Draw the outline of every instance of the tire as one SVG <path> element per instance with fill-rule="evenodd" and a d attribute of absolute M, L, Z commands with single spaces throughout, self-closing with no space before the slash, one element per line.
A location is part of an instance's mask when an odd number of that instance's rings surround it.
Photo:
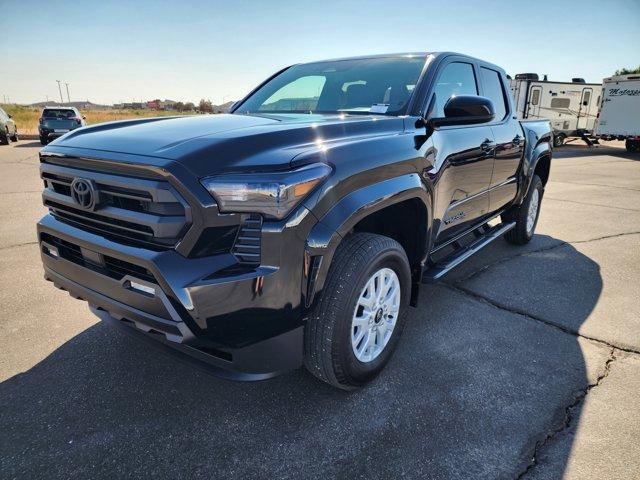
<path fill-rule="evenodd" d="M 540 177 L 534 174 L 529 189 L 525 198 L 521 205 L 516 209 L 502 215 L 502 222 L 509 222 L 516 221 L 516 226 L 505 234 L 505 239 L 510 243 L 518 245 L 522 245 L 528 243 L 534 235 L 536 225 L 537 225 L 544 188 Z M 535 208 L 534 212 L 530 212 L 530 208 Z M 528 216 L 531 213 L 533 217 Z"/>
<path fill-rule="evenodd" d="M 19 137 L 17 129 L 13 132 L 15 133 L 10 137 L 12 142 L 17 142 L 19 141 Z"/>
<path fill-rule="evenodd" d="M 566 138 L 566 137 L 564 134 L 561 133 L 554 136 L 553 144 L 555 148 L 560 147 L 563 145 Z"/>
<path fill-rule="evenodd" d="M 1 136 L 0 134 L 0 144 L 5 145 L 9 145 L 10 143 L 10 136 L 8 130 L 5 130 Z"/>
<path fill-rule="evenodd" d="M 396 347 L 406 320 L 405 314 L 411 292 L 411 276 L 409 263 L 405 252 L 400 244 L 391 238 L 369 233 L 356 233 L 345 238 L 338 248 L 331 264 L 322 294 L 315 305 L 305 326 L 304 363 L 309 372 L 321 380 L 341 389 L 351 390 L 361 386 L 375 378 L 386 365 Z M 377 276 L 389 281 L 388 293 L 395 301 L 388 301 L 383 308 L 372 308 L 372 315 L 367 315 L 360 304 L 365 293 L 369 292 L 368 296 L 375 297 L 375 291 L 368 289 L 372 282 L 380 286 L 373 279 Z M 393 285 L 399 286 L 399 294 L 391 295 Z M 357 317 L 362 322 L 363 326 L 354 326 Z M 357 341 L 357 337 L 364 335 L 356 346 L 351 345 Z M 397 314 L 386 313 L 397 307 Z M 370 348 L 367 342 L 370 337 L 374 340 Z M 382 333 L 383 329 L 392 332 L 388 336 Z"/>
<path fill-rule="evenodd" d="M 47 144 L 47 140 L 45 138 L 41 137 L 40 136 L 40 141 L 41 145 L 45 145 Z"/>
<path fill-rule="evenodd" d="M 626 151 L 634 153 L 640 151 L 640 141 L 636 140 L 627 139 L 625 142 Z"/>

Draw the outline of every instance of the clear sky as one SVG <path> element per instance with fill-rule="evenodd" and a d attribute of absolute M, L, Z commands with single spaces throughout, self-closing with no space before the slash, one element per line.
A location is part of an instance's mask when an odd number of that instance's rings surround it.
<path fill-rule="evenodd" d="M 112 1 L 0 0 L 0 102 L 5 94 L 14 102 L 27 103 L 59 98 L 56 80 L 69 82 L 71 99 L 105 103 L 157 98 L 196 102 L 205 97 L 217 104 L 240 97 L 273 72 L 292 63 L 363 54 L 414 51 L 459 51 L 491 61 L 505 68 L 508 73 L 536 72 L 558 81 L 582 76 L 589 82 L 599 82 L 620 67 L 640 65 L 640 0 L 596 1 L 532 0 L 526 1 L 472 0 L 300 1 L 282 0 L 228 1 Z"/>

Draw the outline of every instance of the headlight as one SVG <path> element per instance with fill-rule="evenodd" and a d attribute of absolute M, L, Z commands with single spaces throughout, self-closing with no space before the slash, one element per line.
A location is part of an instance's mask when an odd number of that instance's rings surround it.
<path fill-rule="evenodd" d="M 221 212 L 236 212 L 259 213 L 279 219 L 283 218 L 317 185 L 330 174 L 331 169 L 327 164 L 317 163 L 302 167 L 298 169 L 284 172 L 245 174 L 232 174 L 207 177 L 200 181 L 215 199 Z"/>

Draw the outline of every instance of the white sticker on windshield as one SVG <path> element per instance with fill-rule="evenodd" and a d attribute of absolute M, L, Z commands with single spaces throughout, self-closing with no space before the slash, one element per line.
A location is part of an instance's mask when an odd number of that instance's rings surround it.
<path fill-rule="evenodd" d="M 370 113 L 386 113 L 388 109 L 389 105 L 387 104 L 373 104 L 370 109 Z"/>

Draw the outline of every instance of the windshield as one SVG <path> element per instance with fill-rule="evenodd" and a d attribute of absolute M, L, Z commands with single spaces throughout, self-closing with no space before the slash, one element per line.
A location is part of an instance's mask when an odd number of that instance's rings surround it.
<path fill-rule="evenodd" d="M 400 115 L 405 113 L 410 97 L 425 63 L 425 58 L 421 56 L 405 56 L 333 61 L 298 65 L 289 68 L 266 83 L 237 108 L 234 113 L 348 113 Z"/>
<path fill-rule="evenodd" d="M 42 116 L 45 118 L 52 118 L 64 119 L 73 118 L 77 116 L 74 110 L 66 109 L 44 109 Z"/>

